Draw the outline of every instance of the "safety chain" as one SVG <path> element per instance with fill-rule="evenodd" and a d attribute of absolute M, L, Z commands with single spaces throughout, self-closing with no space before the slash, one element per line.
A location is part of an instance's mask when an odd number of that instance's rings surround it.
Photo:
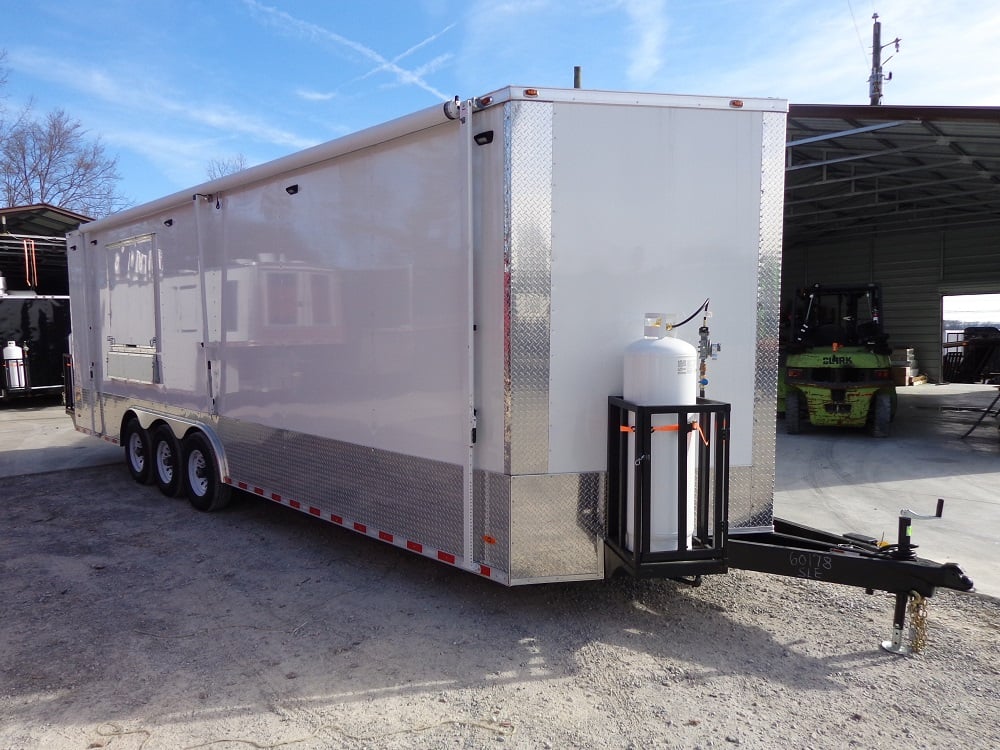
<path fill-rule="evenodd" d="M 916 592 L 911 592 L 908 608 L 908 613 L 910 620 L 910 645 L 913 653 L 922 653 L 927 641 L 927 623 L 928 611 L 926 598 Z"/>

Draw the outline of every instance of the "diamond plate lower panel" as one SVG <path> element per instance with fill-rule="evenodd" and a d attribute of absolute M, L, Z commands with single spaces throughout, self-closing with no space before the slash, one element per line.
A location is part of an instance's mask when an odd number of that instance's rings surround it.
<path fill-rule="evenodd" d="M 605 496 L 606 475 L 602 472 L 576 474 L 524 475 L 510 477 L 511 541 L 509 578 L 511 584 L 527 583 L 545 580 L 593 579 L 603 577 L 603 507 Z"/>
<path fill-rule="evenodd" d="M 317 508 L 326 514 L 334 513 L 382 530 L 461 556 L 463 552 L 463 470 L 461 466 L 238 421 L 224 418 L 219 421 L 217 432 L 225 445 L 230 471 L 234 478 L 270 490 Z"/>
<path fill-rule="evenodd" d="M 509 573 L 510 561 L 510 489 L 511 481 L 509 476 L 493 472 L 478 470 L 474 472 L 473 504 L 474 512 L 473 518 L 474 534 L 473 556 L 475 560 L 505 573 Z"/>

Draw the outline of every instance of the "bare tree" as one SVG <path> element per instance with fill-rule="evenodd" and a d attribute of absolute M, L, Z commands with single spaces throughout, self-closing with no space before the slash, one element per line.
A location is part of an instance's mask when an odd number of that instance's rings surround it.
<path fill-rule="evenodd" d="M 240 153 L 232 157 L 221 159 L 214 159 L 210 161 L 206 170 L 208 178 L 213 180 L 221 177 L 241 171 L 247 168 L 247 160 L 244 154 Z"/>
<path fill-rule="evenodd" d="M 117 159 L 107 155 L 99 138 L 89 139 L 79 121 L 72 120 L 63 110 L 57 109 L 47 115 L 42 122 L 24 116 L 7 130 L 0 145 L 0 174 L 5 202 L 9 206 L 48 203 L 97 218 L 126 206 L 129 202 L 116 190 L 120 177 L 117 171 Z"/>

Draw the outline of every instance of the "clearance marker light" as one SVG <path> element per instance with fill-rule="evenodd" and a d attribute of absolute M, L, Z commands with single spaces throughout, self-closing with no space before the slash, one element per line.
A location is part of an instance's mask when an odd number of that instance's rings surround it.
<path fill-rule="evenodd" d="M 524 90 L 524 96 L 531 97 L 538 97 L 538 90 L 534 88 L 529 88 Z"/>
<path fill-rule="evenodd" d="M 729 105 L 734 108 L 742 108 L 744 105 L 744 101 L 737 99 L 733 99 L 735 100 L 730 100 Z"/>

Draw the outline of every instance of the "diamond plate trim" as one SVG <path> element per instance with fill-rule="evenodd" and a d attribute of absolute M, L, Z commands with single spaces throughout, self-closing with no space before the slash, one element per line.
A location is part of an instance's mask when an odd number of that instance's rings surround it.
<path fill-rule="evenodd" d="M 326 515 L 335 514 L 458 555 L 463 551 L 463 466 L 351 444 L 330 439 L 222 418 L 216 430 L 225 446 L 231 474 L 246 483 L 276 490 L 299 502 L 316 508 Z"/>
<path fill-rule="evenodd" d="M 606 480 L 604 471 L 578 474 L 524 475 L 510 477 L 511 541 L 509 580 L 511 585 L 554 580 L 595 579 L 603 577 L 603 510 Z"/>
<path fill-rule="evenodd" d="M 505 297 L 505 338 L 509 343 L 505 356 L 505 474 L 545 473 L 548 467 L 548 399 L 550 350 L 552 129 L 553 108 L 550 102 L 508 102 L 505 106 L 505 263 L 507 270 Z"/>
<path fill-rule="evenodd" d="M 785 113 L 764 113 L 762 117 L 762 152 L 758 271 L 757 341 L 752 462 L 749 508 L 740 509 L 743 520 L 740 524 L 749 527 L 772 525 L 775 457 L 775 424 L 777 397 L 781 264 L 784 194 L 784 165 L 786 118 Z"/>
<path fill-rule="evenodd" d="M 474 538 L 473 549 L 474 559 L 504 573 L 509 573 L 510 557 L 510 477 L 499 473 L 477 470 L 474 473 Z"/>

